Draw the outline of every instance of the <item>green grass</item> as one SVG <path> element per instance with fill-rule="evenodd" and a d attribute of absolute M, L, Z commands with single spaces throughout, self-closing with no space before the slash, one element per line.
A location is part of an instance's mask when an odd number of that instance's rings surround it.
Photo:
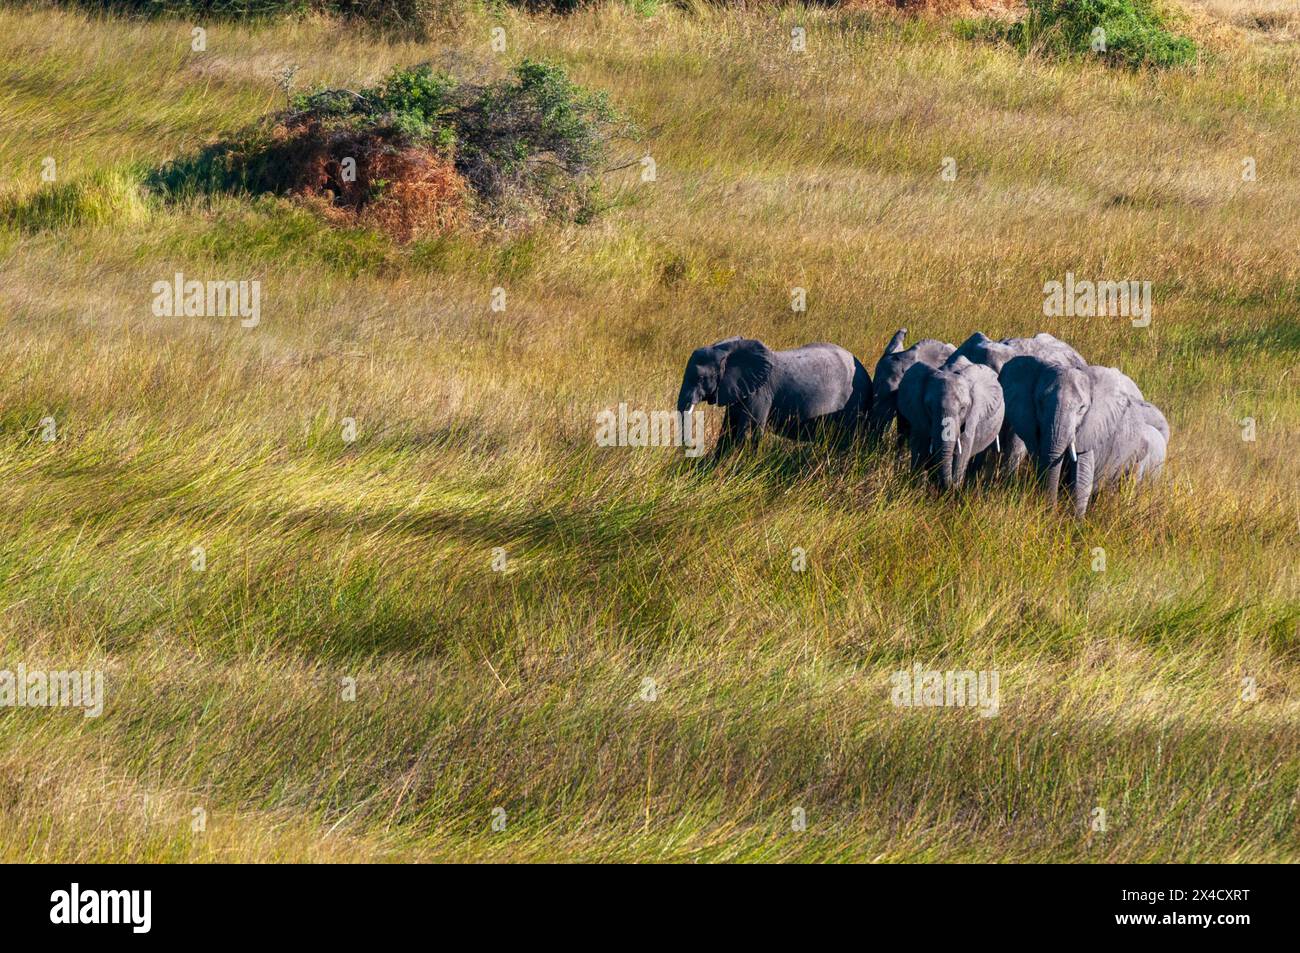
<path fill-rule="evenodd" d="M 0 857 L 7 860 L 843 860 L 1250 861 L 1299 859 L 1300 509 L 1294 439 L 1300 428 L 1300 344 L 1294 334 L 1300 224 L 1300 48 L 1245 39 L 1188 70 L 1130 73 L 1087 60 L 1047 61 L 957 39 L 947 25 L 836 11 L 629 10 L 613 6 L 540 21 L 507 11 L 417 45 L 318 20 L 212 28 L 207 54 L 192 53 L 182 21 L 131 22 L 48 10 L 0 9 L 0 357 L 0 667 L 103 667 L 107 696 L 102 718 L 46 710 L 0 710 Z M 669 408 L 691 348 L 739 332 L 782 346 L 833 339 L 871 365 L 895 327 L 921 338 L 1050 331 L 1132 376 L 1169 417 L 1174 436 L 1164 481 L 1100 498 L 1084 523 L 1049 511 L 1030 486 L 981 487 L 938 500 L 888 454 L 766 441 L 756 455 L 716 468 L 667 451 L 597 448 L 595 412 L 614 405 Z M 594 220 L 510 236 L 465 234 L 399 246 L 372 231 L 336 229 L 284 199 L 223 197 L 167 204 L 134 189 L 145 172 L 284 105 L 274 72 L 301 63 L 300 84 L 359 88 L 445 49 L 482 57 L 499 22 L 515 55 L 551 59 L 651 130 L 656 182 L 632 168 L 605 183 L 615 205 Z M 1154 282 L 1154 324 L 1042 318 L 1042 283 L 1065 273 Z M 188 277 L 262 281 L 262 324 L 152 316 L 150 285 L 180 270 Z M 1001 672 L 1001 713 L 891 707 L 889 675 L 913 665 Z M 808 28 L 809 53 L 787 53 L 792 26 Z M 808 313 L 789 311 L 793 286 L 808 288 Z M 943 156 L 957 158 L 957 181 L 939 178 Z M 40 181 L 44 157 L 56 158 L 57 182 Z M 1241 440 L 1241 418 L 1257 420 L 1257 441 Z M 57 420 L 58 440 L 39 439 L 45 416 Z"/>

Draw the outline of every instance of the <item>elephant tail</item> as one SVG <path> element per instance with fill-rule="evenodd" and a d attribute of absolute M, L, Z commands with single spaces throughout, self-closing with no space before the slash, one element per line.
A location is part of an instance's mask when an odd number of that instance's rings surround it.
<path fill-rule="evenodd" d="M 903 343 L 907 332 L 907 328 L 900 328 L 894 335 L 886 346 L 882 356 L 891 354 L 902 350 Z"/>

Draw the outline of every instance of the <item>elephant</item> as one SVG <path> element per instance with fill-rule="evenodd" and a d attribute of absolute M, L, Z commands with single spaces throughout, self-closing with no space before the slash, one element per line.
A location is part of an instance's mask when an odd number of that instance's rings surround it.
<path fill-rule="evenodd" d="M 1071 346 L 1047 333 L 1039 333 L 1032 337 L 1000 339 L 996 342 L 977 330 L 947 360 L 952 362 L 962 357 L 991 368 L 999 374 L 1008 361 L 1017 356 L 1030 356 L 1080 368 L 1088 366 L 1086 360 Z M 996 465 L 999 470 L 1008 475 L 1017 471 L 1027 455 L 1027 450 L 1023 442 L 1013 431 L 1007 418 L 999 437 L 999 448 Z"/>
<path fill-rule="evenodd" d="M 905 374 L 898 390 L 898 413 L 909 425 L 912 468 L 928 470 L 942 491 L 960 488 L 968 472 L 973 474 L 979 471 L 989 450 L 996 445 L 1004 416 L 1003 396 L 997 375 L 991 368 L 960 358 L 936 369 L 918 361 Z"/>
<path fill-rule="evenodd" d="M 1038 474 L 1045 482 L 1049 501 L 1055 504 L 1062 481 L 1071 489 L 1075 515 L 1082 518 L 1096 489 L 1129 474 L 1140 480 L 1157 475 L 1165 460 L 1170 430 L 1163 413 L 1144 398 L 1136 384 L 1116 368 L 1089 365 L 1081 368 L 1024 355 L 1006 362 L 1000 377 L 1005 395 L 1007 419 L 1034 458 Z"/>
<path fill-rule="evenodd" d="M 875 368 L 873 388 L 874 395 L 868 422 L 868 433 L 874 443 L 880 440 L 891 422 L 897 419 L 900 446 L 907 437 L 908 422 L 898 412 L 898 390 L 904 376 L 911 367 L 919 363 L 936 369 L 956 350 L 951 344 L 934 339 L 924 339 L 905 349 L 901 348 L 908 329 L 900 328 L 886 346 Z"/>
<path fill-rule="evenodd" d="M 834 429 L 844 441 L 853 436 L 864 423 L 872 401 L 871 379 L 865 367 L 847 350 L 831 343 L 814 343 L 790 350 L 773 351 L 758 340 L 734 337 L 695 350 L 688 359 L 677 403 L 678 413 L 689 413 L 698 402 L 710 403 L 725 407 L 725 421 L 715 452 L 718 456 L 747 441 L 755 442 L 763 430 L 769 428 L 792 439 L 806 438 L 822 425 Z"/>

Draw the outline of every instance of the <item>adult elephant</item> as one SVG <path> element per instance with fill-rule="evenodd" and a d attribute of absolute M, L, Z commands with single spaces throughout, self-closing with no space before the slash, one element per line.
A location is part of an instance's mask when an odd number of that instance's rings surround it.
<path fill-rule="evenodd" d="M 994 341 L 978 330 L 964 341 L 948 359 L 949 363 L 963 358 L 988 367 L 1000 374 L 1005 365 L 1015 357 L 1032 356 L 1043 360 L 1080 368 L 1088 367 L 1086 360 L 1070 345 L 1047 333 L 1039 333 L 1031 337 L 1009 338 Z M 999 439 L 997 468 L 1009 475 L 1017 471 L 1027 455 L 1025 444 L 1013 431 L 1008 418 L 1004 423 Z"/>
<path fill-rule="evenodd" d="M 1003 397 L 997 374 L 990 368 L 960 358 L 936 369 L 917 362 L 905 374 L 898 390 L 898 413 L 908 423 L 912 467 L 929 471 L 941 489 L 947 491 L 961 486 L 968 471 L 978 472 L 989 449 L 995 447 L 1004 417 Z"/>
<path fill-rule="evenodd" d="M 898 412 L 898 394 L 903 378 L 910 368 L 918 364 L 937 369 L 954 351 L 953 345 L 934 339 L 923 339 L 905 350 L 902 346 L 907 333 L 907 328 L 900 328 L 889 341 L 875 367 L 873 383 L 873 398 L 869 416 L 868 433 L 873 441 L 879 441 L 892 421 L 898 420 L 899 444 L 908 438 L 908 423 Z"/>
<path fill-rule="evenodd" d="M 863 423 L 872 401 L 871 378 L 864 366 L 846 349 L 830 343 L 811 343 L 795 349 L 774 351 L 758 340 L 734 337 L 695 350 L 688 359 L 677 403 L 679 413 L 689 413 L 697 403 L 710 403 L 725 407 L 726 415 L 716 451 L 719 455 L 744 442 L 755 441 L 765 428 L 795 439 L 809 437 L 818 427 L 829 427 L 847 440 Z"/>
<path fill-rule="evenodd" d="M 1076 516 L 1084 516 L 1095 489 L 1128 474 L 1140 479 L 1156 475 L 1165 459 L 1169 437 L 1169 425 L 1160 410 L 1144 399 L 1138 386 L 1118 369 L 1091 365 L 1080 368 L 1029 356 L 1014 358 L 1006 363 L 1000 376 L 1006 403 L 1006 415 L 1016 435 L 1023 440 L 1041 478 L 1045 481 L 1049 501 L 1055 504 L 1062 480 L 1070 487 Z"/>
<path fill-rule="evenodd" d="M 1032 356 L 1082 368 L 1088 363 L 1073 347 L 1050 334 L 1040 333 L 1032 337 L 991 339 L 978 330 L 959 346 L 949 359 L 951 362 L 963 356 L 974 363 L 985 365 L 999 373 L 1008 361 L 1017 356 Z"/>

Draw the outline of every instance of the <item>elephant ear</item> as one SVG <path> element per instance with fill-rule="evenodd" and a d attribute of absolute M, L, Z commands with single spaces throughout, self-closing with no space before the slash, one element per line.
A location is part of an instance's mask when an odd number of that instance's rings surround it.
<path fill-rule="evenodd" d="M 935 373 L 934 369 L 925 364 L 919 362 L 912 365 L 903 376 L 898 389 L 898 411 L 913 428 L 928 433 L 930 423 L 924 405 L 924 394 L 928 382 Z"/>
<path fill-rule="evenodd" d="M 976 331 L 951 353 L 946 359 L 946 364 L 951 367 L 959 358 L 963 357 L 973 361 L 982 353 L 991 341 L 982 331 Z"/>
<path fill-rule="evenodd" d="M 724 358 L 721 377 L 717 390 L 717 401 L 719 405 L 728 405 L 750 395 L 765 383 L 773 367 L 773 354 L 761 341 L 746 339 L 738 342 Z"/>
<path fill-rule="evenodd" d="M 907 332 L 907 328 L 900 328 L 895 333 L 885 347 L 882 353 L 882 358 L 894 353 L 901 351 Z"/>
<path fill-rule="evenodd" d="M 1168 423 L 1162 412 L 1150 402 L 1144 400 L 1136 403 L 1135 408 L 1139 416 L 1144 423 L 1159 432 L 1167 443 L 1170 436 L 1170 432 Z"/>
<path fill-rule="evenodd" d="M 1086 372 L 1091 380 L 1091 394 L 1089 407 L 1080 424 L 1076 438 L 1079 450 L 1090 450 L 1105 446 L 1113 436 L 1134 403 L 1131 398 L 1131 382 L 1115 368 L 1089 366 Z"/>
<path fill-rule="evenodd" d="M 1004 418 L 1004 407 L 1003 394 L 996 375 L 991 369 L 981 365 L 973 365 L 964 373 L 970 381 L 972 389 L 972 399 L 966 430 L 972 440 L 986 433 L 996 434 L 1000 429 Z"/>

